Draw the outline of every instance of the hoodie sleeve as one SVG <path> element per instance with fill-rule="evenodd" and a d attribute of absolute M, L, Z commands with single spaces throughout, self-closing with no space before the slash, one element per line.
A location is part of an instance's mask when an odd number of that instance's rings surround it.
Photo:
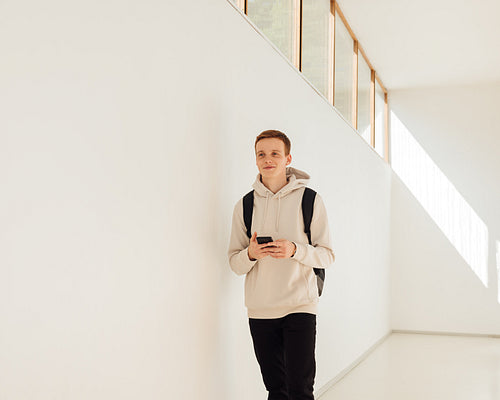
<path fill-rule="evenodd" d="M 326 211 L 323 201 L 319 194 L 316 194 L 314 205 L 313 215 L 311 223 L 311 240 L 314 245 L 310 245 L 307 243 L 295 243 L 297 247 L 295 255 L 292 258 L 309 267 L 322 268 L 328 268 L 335 260 L 335 256 L 331 247 L 329 227 Z"/>
<path fill-rule="evenodd" d="M 236 204 L 233 211 L 232 225 L 228 255 L 230 267 L 236 274 L 241 275 L 248 273 L 253 267 L 256 264 L 257 260 L 251 261 L 248 256 L 248 249 L 250 241 L 246 233 L 246 229 L 243 218 L 243 201 L 241 198 Z"/>

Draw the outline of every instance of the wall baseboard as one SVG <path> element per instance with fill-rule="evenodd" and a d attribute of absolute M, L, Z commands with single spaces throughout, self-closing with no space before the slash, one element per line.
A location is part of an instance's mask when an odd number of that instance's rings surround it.
<path fill-rule="evenodd" d="M 403 330 L 392 330 L 391 334 L 392 333 L 411 334 L 433 335 L 452 336 L 460 336 L 473 337 L 494 338 L 500 338 L 500 334 L 485 334 L 473 333 L 451 332 L 428 331 Z"/>

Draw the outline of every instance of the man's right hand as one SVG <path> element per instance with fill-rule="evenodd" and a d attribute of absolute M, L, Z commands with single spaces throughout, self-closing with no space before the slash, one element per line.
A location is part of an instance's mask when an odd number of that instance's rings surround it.
<path fill-rule="evenodd" d="M 269 255 L 273 254 L 273 247 L 268 245 L 267 243 L 263 244 L 258 244 L 257 239 L 257 232 L 255 232 L 250 240 L 250 244 L 248 248 L 248 256 L 251 261 L 255 261 L 256 260 L 261 259 Z"/>

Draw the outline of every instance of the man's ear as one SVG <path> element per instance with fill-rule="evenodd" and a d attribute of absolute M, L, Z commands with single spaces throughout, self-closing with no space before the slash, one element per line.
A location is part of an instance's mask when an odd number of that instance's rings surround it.
<path fill-rule="evenodd" d="M 291 163 L 292 159 L 292 157 L 290 153 L 287 157 L 286 155 L 286 165 L 289 165 Z"/>

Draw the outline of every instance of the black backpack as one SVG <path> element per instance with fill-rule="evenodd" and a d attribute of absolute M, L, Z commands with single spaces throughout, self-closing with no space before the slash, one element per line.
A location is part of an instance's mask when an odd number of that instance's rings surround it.
<path fill-rule="evenodd" d="M 303 194 L 302 201 L 302 209 L 304 225 L 304 231 L 308 238 L 309 244 L 312 245 L 310 227 L 313 213 L 314 203 L 316 192 L 311 189 L 306 187 Z M 243 197 L 243 216 L 248 238 L 252 238 L 251 228 L 253 213 L 254 195 L 254 191 L 252 190 Z M 314 271 L 317 277 L 318 295 L 321 296 L 323 289 L 325 278 L 325 269 L 321 268 L 314 268 Z"/>

